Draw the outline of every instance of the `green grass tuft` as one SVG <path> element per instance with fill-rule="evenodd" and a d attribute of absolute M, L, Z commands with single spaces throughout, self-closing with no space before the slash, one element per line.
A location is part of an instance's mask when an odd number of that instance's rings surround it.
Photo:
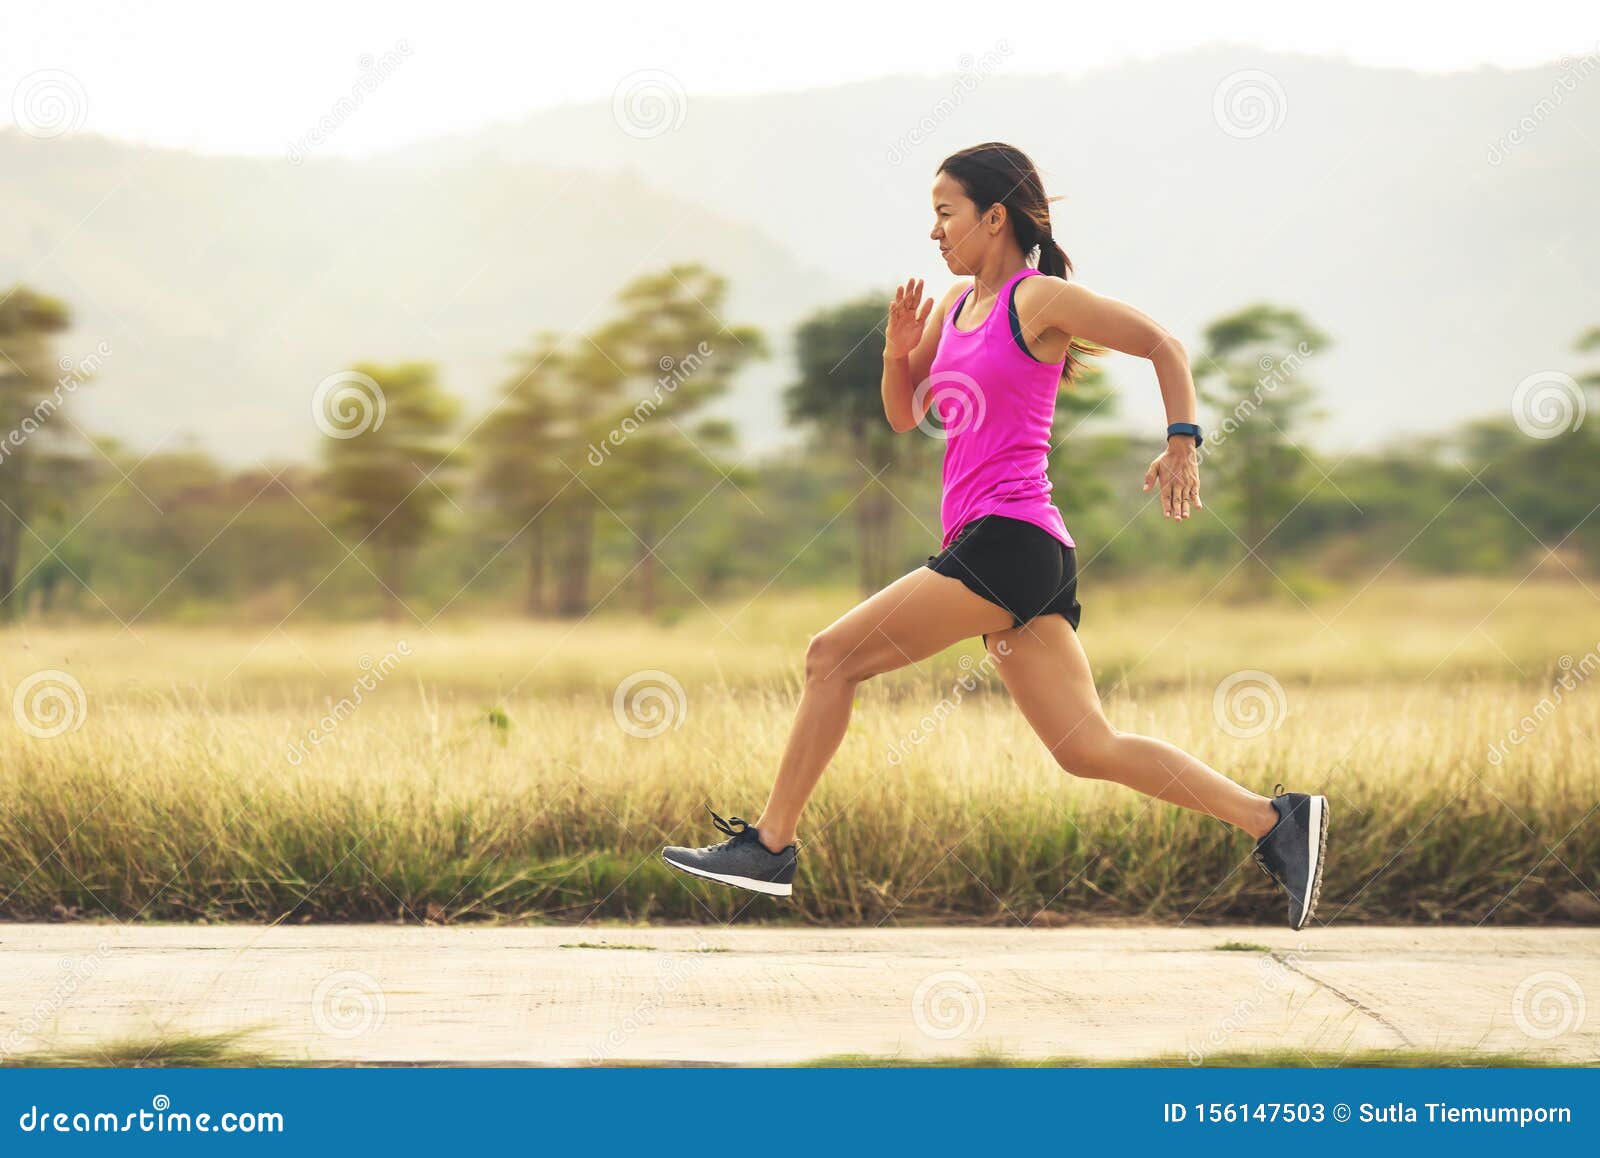
<path fill-rule="evenodd" d="M 0 1058 L 0 1067 L 25 1068 L 246 1068 L 295 1066 L 309 1063 L 296 1061 L 280 1052 L 251 1045 L 249 1039 L 255 1031 L 234 1030 L 210 1034 L 183 1034 L 123 1037 L 89 1045 L 55 1046 Z"/>

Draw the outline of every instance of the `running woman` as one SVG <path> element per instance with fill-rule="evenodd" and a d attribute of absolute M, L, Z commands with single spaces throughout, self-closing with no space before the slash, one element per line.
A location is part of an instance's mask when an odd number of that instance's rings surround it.
<path fill-rule="evenodd" d="M 1074 542 L 1052 497 L 1046 465 L 1059 383 L 1079 369 L 1081 355 L 1107 348 L 1151 361 L 1169 420 L 1165 448 L 1145 473 L 1144 490 L 1157 489 L 1164 517 L 1181 523 L 1201 507 L 1195 393 L 1185 347 L 1147 314 L 1067 280 L 1073 265 L 1053 237 L 1048 200 L 1033 162 L 1014 146 L 991 142 L 964 149 L 943 161 L 932 184 L 933 239 L 949 271 L 963 279 L 947 289 L 936 311 L 915 277 L 897 289 L 887 317 L 881 387 L 885 417 L 897 433 L 920 427 L 932 406 L 943 424 L 942 548 L 923 565 L 862 602 L 811 639 L 805 658 L 805 688 L 769 799 L 756 823 L 711 814 L 726 840 L 708 847 L 664 847 L 663 859 L 685 873 L 772 895 L 790 896 L 797 863 L 796 829 L 802 810 L 846 732 L 858 683 L 931 656 L 979 634 L 1011 696 L 1061 767 L 1076 776 L 1114 781 L 1156 798 L 1216 817 L 1256 837 L 1253 859 L 1287 893 L 1289 926 L 1302 929 L 1314 915 L 1321 883 L 1329 811 L 1326 797 L 1278 790 L 1270 798 L 1248 790 L 1169 742 L 1113 729 L 1104 715 L 1077 631 L 1080 619 Z"/>

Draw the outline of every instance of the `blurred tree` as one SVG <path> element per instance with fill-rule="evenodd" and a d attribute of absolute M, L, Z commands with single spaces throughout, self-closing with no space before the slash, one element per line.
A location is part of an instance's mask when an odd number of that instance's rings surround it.
<path fill-rule="evenodd" d="M 1204 333 L 1206 349 L 1194 373 L 1202 400 L 1224 412 L 1221 421 L 1210 423 L 1201 457 L 1218 482 L 1202 494 L 1239 520 L 1239 532 L 1249 556 L 1245 572 L 1245 591 L 1256 598 L 1265 594 L 1272 580 L 1269 559 L 1279 551 L 1266 543 L 1278 524 L 1309 491 L 1304 481 L 1306 458 L 1299 446 L 1308 420 L 1321 415 L 1312 408 L 1315 389 L 1300 376 L 1304 363 L 1330 341 L 1293 309 L 1258 302 L 1212 323 Z"/>
<path fill-rule="evenodd" d="M 1505 533 L 1517 547 L 1584 555 L 1591 563 L 1600 564 L 1600 538 L 1591 519 L 1600 496 L 1600 413 L 1595 396 L 1600 385 L 1600 368 L 1574 371 L 1577 396 L 1572 396 L 1573 386 L 1555 377 L 1543 383 L 1546 392 L 1542 400 L 1527 399 L 1519 403 L 1524 412 L 1509 418 L 1480 419 L 1464 424 L 1457 438 L 1463 454 L 1477 472 L 1478 486 L 1506 517 Z M 1573 348 L 1582 355 L 1600 350 L 1599 325 L 1581 333 Z"/>
<path fill-rule="evenodd" d="M 796 356 L 800 378 L 786 389 L 784 397 L 788 422 L 809 429 L 818 439 L 842 449 L 856 465 L 858 483 L 851 511 L 856 537 L 859 586 L 863 592 L 876 591 L 893 579 L 900 560 L 898 542 L 905 516 L 895 486 L 909 469 L 935 461 L 942 443 L 919 428 L 897 436 L 884 414 L 881 395 L 883 331 L 890 294 L 872 294 L 839 306 L 818 311 L 802 323 L 796 332 Z"/>
<path fill-rule="evenodd" d="M 714 489 L 731 480 L 738 487 L 741 474 L 719 459 L 735 447 L 735 428 L 724 420 L 704 420 L 690 426 L 707 404 L 726 393 L 736 372 L 750 360 L 768 354 L 762 335 L 753 327 L 724 325 L 727 280 L 699 264 L 684 264 L 634 279 L 617 296 L 624 313 L 589 337 L 589 344 L 609 359 L 622 374 L 617 402 L 588 429 L 579 482 L 604 505 L 636 544 L 635 563 L 641 608 L 652 615 L 658 602 L 659 547 Z"/>
<path fill-rule="evenodd" d="M 732 447 L 732 427 L 715 422 L 690 428 L 697 411 L 726 391 L 734 373 L 747 359 L 766 353 L 760 334 L 750 327 L 725 327 L 718 316 L 727 293 L 726 280 L 697 264 L 683 264 L 633 279 L 617 294 L 620 314 L 564 349 L 556 334 L 542 333 L 481 432 L 487 466 L 482 482 L 513 522 L 531 534 L 527 607 L 536 614 L 551 605 L 544 592 L 547 561 L 553 559 L 557 576 L 552 610 L 563 617 L 587 614 L 597 513 L 607 511 L 635 545 L 641 604 L 653 612 L 657 598 L 657 549 L 663 536 L 730 472 L 710 455 Z"/>
<path fill-rule="evenodd" d="M 638 547 L 635 553 L 641 611 L 654 616 L 658 605 L 658 551 L 666 535 L 676 530 L 675 514 L 697 510 L 702 499 L 729 480 L 741 488 L 753 481 L 751 472 L 724 465 L 722 459 L 732 451 L 737 441 L 732 424 L 724 420 L 706 420 L 688 432 L 662 431 L 658 425 L 634 434 L 622 448 L 608 483 L 609 502 Z"/>
<path fill-rule="evenodd" d="M 1575 349 L 1580 353 L 1600 353 L 1600 324 L 1592 326 L 1581 334 L 1575 344 Z M 1580 373 L 1578 380 L 1581 385 L 1592 390 L 1600 389 L 1600 364 L 1586 373 Z"/>
<path fill-rule="evenodd" d="M 524 537 L 527 563 L 524 604 L 529 615 L 542 615 L 548 608 L 546 585 L 548 552 L 556 519 L 550 508 L 573 479 L 560 463 L 560 455 L 570 453 L 577 429 L 565 360 L 560 353 L 561 335 L 546 331 L 536 335 L 531 349 L 517 356 L 515 373 L 502 389 L 501 399 L 474 436 L 480 453 L 480 486 L 487 492 L 496 521 L 506 532 Z"/>
<path fill-rule="evenodd" d="M 335 519 L 358 538 L 356 546 L 365 548 L 372 560 L 374 572 L 389 594 L 391 616 L 404 609 L 409 563 L 421 541 L 434 526 L 441 504 L 448 502 L 449 479 L 439 475 L 451 453 L 448 435 L 458 412 L 458 403 L 439 388 L 433 366 L 419 361 L 387 366 L 359 363 L 353 373 L 371 378 L 380 392 L 357 433 L 347 429 L 327 438 L 323 452 L 327 484 L 336 502 Z"/>
<path fill-rule="evenodd" d="M 40 498 L 39 487 L 43 463 L 54 455 L 64 435 L 61 424 L 49 420 L 81 379 L 62 372 L 53 355 L 53 338 L 70 326 L 70 312 L 63 302 L 15 285 L 0 300 L 0 505 L 0 617 L 13 618 L 21 611 L 16 598 L 23 542 L 29 535 L 29 521 Z"/>

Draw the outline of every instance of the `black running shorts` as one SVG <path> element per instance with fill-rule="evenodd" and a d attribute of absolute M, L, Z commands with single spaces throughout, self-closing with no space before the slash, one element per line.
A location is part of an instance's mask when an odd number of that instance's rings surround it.
<path fill-rule="evenodd" d="M 979 595 L 1012 614 L 1014 628 L 1039 615 L 1060 614 L 1077 630 L 1082 613 L 1078 599 L 1075 551 L 1043 528 L 1026 521 L 991 513 L 964 524 L 947 548 L 927 559 L 926 566 L 940 574 L 955 578 Z"/>

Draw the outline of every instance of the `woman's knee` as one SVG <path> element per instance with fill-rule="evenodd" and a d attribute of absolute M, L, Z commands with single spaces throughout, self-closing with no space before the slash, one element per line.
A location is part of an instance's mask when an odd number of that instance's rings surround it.
<path fill-rule="evenodd" d="M 869 677 L 862 669 L 859 657 L 861 649 L 840 633 L 825 629 L 810 639 L 805 656 L 805 678 L 808 683 L 833 682 L 855 683 Z"/>
<path fill-rule="evenodd" d="M 1074 776 L 1089 779 L 1114 779 L 1114 762 L 1119 734 L 1108 725 L 1096 726 L 1085 725 L 1052 747 L 1052 753 L 1060 766 Z"/>

